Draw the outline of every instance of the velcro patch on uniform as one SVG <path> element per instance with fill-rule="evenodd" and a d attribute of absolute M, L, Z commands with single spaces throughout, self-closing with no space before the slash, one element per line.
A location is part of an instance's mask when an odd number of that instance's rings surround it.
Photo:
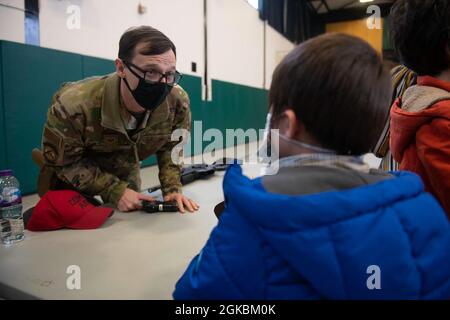
<path fill-rule="evenodd" d="M 50 163 L 54 164 L 57 163 L 61 151 L 63 154 L 63 150 L 62 141 L 63 141 L 62 137 L 46 126 L 45 127 L 44 131 L 43 154 L 44 158 Z"/>
<path fill-rule="evenodd" d="M 44 149 L 43 154 L 46 160 L 50 163 L 56 163 L 57 157 L 58 157 L 57 154 L 58 154 L 56 148 L 50 145 L 44 145 Z"/>

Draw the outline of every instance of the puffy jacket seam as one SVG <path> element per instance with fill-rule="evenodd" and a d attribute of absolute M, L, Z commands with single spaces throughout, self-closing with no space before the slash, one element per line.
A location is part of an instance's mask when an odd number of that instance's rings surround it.
<path fill-rule="evenodd" d="M 416 258 L 414 255 L 412 245 L 411 247 L 412 240 L 409 234 L 406 230 L 399 215 L 396 213 L 395 215 L 400 225 L 402 230 L 406 236 L 408 240 L 409 247 L 409 252 L 414 265 L 420 277 L 420 289 L 418 294 L 420 295 L 415 298 L 415 299 L 419 299 L 421 295 L 422 297 L 423 295 L 423 273 L 418 266 L 416 262 Z"/>
<path fill-rule="evenodd" d="M 221 258 L 218 249 L 217 251 L 217 246 L 215 245 L 215 241 L 212 237 L 212 245 L 217 258 L 218 259 L 226 277 L 229 283 L 240 293 L 241 297 L 246 298 L 246 297 L 241 290 L 237 285 L 232 279 L 230 275 L 231 274 L 228 270 L 225 263 Z"/>
<path fill-rule="evenodd" d="M 327 229 L 333 250 L 339 269 L 339 271 L 341 278 L 343 289 L 344 289 L 345 297 L 344 299 L 347 300 L 348 298 L 348 292 L 345 286 L 342 269 L 341 263 L 339 258 L 338 255 L 336 247 L 335 242 L 332 235 L 331 227 L 328 227 Z"/>
<path fill-rule="evenodd" d="M 400 199 L 396 199 L 396 200 L 377 207 L 371 210 L 357 212 L 352 216 L 336 220 L 329 223 L 318 226 L 314 226 L 308 227 L 303 230 L 298 230 L 291 228 L 280 228 L 265 226 L 260 227 L 267 230 L 278 231 L 287 231 L 291 230 L 299 232 L 303 232 L 308 231 L 315 230 L 323 228 L 327 228 L 331 226 L 349 221 L 352 219 L 359 218 L 366 216 L 378 214 L 377 210 L 378 211 L 383 208 L 388 208 L 393 206 L 391 205 L 399 202 L 399 200 L 403 202 L 403 201 L 415 198 L 421 195 L 421 192 L 407 198 Z"/>

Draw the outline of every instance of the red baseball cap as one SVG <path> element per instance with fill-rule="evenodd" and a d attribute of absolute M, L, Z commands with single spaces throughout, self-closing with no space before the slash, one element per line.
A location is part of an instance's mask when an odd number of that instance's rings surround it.
<path fill-rule="evenodd" d="M 89 202 L 79 192 L 68 190 L 63 190 L 59 191 L 50 191 L 45 194 L 33 210 L 30 218 L 26 227 L 31 231 L 47 231 L 56 230 L 64 228 L 77 229 L 94 229 L 98 228 L 113 214 L 114 210 L 110 208 L 96 207 Z"/>

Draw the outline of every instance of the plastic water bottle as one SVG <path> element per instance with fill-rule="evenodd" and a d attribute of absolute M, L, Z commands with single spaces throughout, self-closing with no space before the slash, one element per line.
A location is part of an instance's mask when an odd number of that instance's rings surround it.
<path fill-rule="evenodd" d="M 1 240 L 4 245 L 10 245 L 16 242 L 18 242 L 24 239 L 24 225 L 22 213 L 22 201 L 19 183 L 17 179 L 13 175 L 12 170 L 2 170 L 0 173 L 0 236 Z"/>

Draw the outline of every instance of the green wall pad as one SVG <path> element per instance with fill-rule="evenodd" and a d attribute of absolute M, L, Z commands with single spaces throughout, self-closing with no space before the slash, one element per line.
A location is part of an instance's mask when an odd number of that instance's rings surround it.
<path fill-rule="evenodd" d="M 4 119 L 4 109 L 3 104 L 4 106 L 3 99 L 4 101 L 3 86 L 3 80 L 2 55 L 4 43 L 0 41 L 0 168 L 4 168 L 7 167 L 6 158 L 6 135 Z"/>
<path fill-rule="evenodd" d="M 82 56 L 31 46 L 7 42 L 2 42 L 2 49 L 3 107 L 5 126 L 6 166 L 14 170 L 14 174 L 19 179 L 23 194 L 35 192 L 38 170 L 31 159 L 31 150 L 36 147 L 40 147 L 43 124 L 45 123 L 47 110 L 53 94 L 63 82 L 72 81 L 82 78 Z"/>

